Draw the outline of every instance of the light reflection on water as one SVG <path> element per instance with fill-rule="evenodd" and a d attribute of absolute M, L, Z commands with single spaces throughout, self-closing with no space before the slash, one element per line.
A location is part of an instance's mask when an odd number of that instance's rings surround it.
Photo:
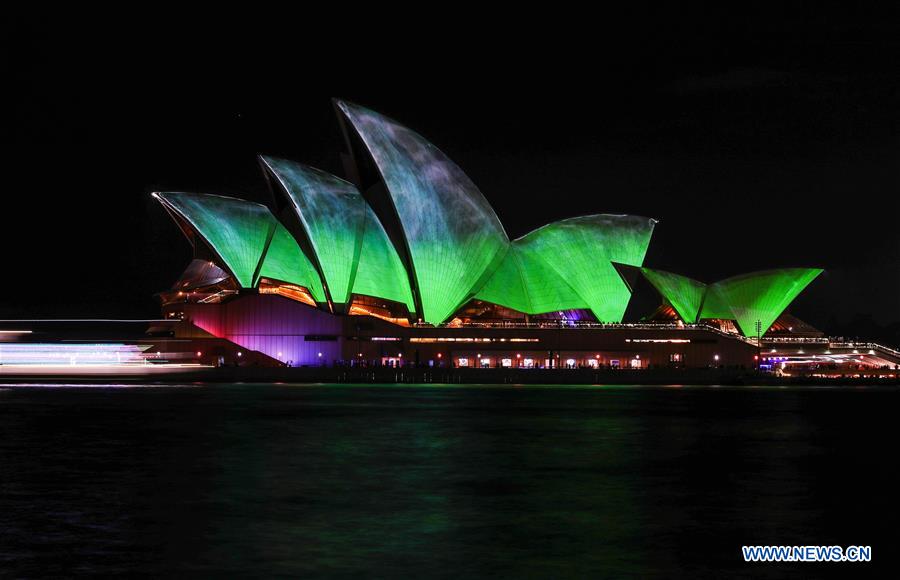
<path fill-rule="evenodd" d="M 746 572 L 740 560 L 740 544 L 872 543 L 875 557 L 887 558 L 891 548 L 879 549 L 875 516 L 884 511 L 884 500 L 900 483 L 876 442 L 892 441 L 897 390 L 652 387 L 414 386 L 190 385 L 174 387 L 38 388 L 33 385 L 8 389 L 0 402 L 0 566 L 14 575 L 127 574 L 249 575 L 502 576 L 668 576 L 679 570 L 703 575 Z"/>

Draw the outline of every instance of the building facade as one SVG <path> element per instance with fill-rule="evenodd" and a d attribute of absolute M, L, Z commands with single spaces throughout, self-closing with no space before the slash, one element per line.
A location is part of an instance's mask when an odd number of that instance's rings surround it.
<path fill-rule="evenodd" d="M 799 267 L 753 273 L 710 284 L 643 265 L 657 219 L 628 215 L 596 214 L 557 221 L 511 241 L 488 201 L 463 171 L 428 140 L 393 120 L 356 104 L 336 101 L 336 110 L 346 140 L 345 179 L 293 161 L 261 155 L 260 163 L 273 197 L 269 206 L 217 195 L 177 192 L 153 193 L 193 246 L 195 257 L 173 287 L 160 294 L 164 316 L 176 323 L 176 337 L 186 339 L 222 338 L 262 356 L 270 364 L 315 365 L 443 366 L 489 368 L 612 368 L 754 366 L 759 356 L 758 338 L 772 331 L 785 308 L 822 270 Z M 632 323 L 623 321 L 636 282 L 644 279 L 660 294 L 660 310 Z"/>

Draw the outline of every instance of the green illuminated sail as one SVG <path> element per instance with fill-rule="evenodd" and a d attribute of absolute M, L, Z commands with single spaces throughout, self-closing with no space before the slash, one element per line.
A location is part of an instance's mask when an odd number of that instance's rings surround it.
<path fill-rule="evenodd" d="M 527 283 L 534 291 L 531 297 L 541 309 L 553 306 L 545 311 L 588 307 L 601 322 L 620 322 L 632 293 L 611 262 L 641 267 L 656 220 L 637 216 L 597 214 L 559 221 L 540 228 L 512 242 L 529 260 L 525 269 L 528 277 Z M 566 286 L 570 287 L 575 294 L 566 291 Z"/>
<path fill-rule="evenodd" d="M 371 208 L 354 185 L 328 173 L 299 163 L 263 156 L 262 160 L 268 170 L 278 181 L 286 193 L 307 234 L 334 302 L 348 303 L 353 293 L 382 298 L 406 304 L 410 312 L 415 311 L 407 273 L 393 245 Z"/>
<path fill-rule="evenodd" d="M 641 268 L 642 274 L 669 303 L 676 311 L 684 322 L 693 324 L 697 321 L 706 288 L 705 284 L 687 277 L 668 272 L 646 268 Z"/>
<path fill-rule="evenodd" d="M 366 203 L 354 185 L 323 171 L 291 161 L 262 156 L 265 166 L 282 186 L 302 224 L 314 251 L 333 301 L 341 304 L 349 302 L 354 273 L 358 265 L 363 229 L 365 225 Z"/>
<path fill-rule="evenodd" d="M 701 310 L 697 319 L 711 319 L 734 320 L 735 316 L 727 297 L 723 294 L 721 286 L 713 284 L 707 286 L 703 299 Z"/>
<path fill-rule="evenodd" d="M 520 260 L 518 256 L 518 251 L 512 245 L 504 258 L 484 285 L 477 293 L 475 298 L 510 308 L 528 314 L 533 313 L 528 291 L 522 276 Z"/>
<path fill-rule="evenodd" d="M 750 273 L 738 276 L 718 282 L 709 287 L 714 299 L 710 307 L 704 303 L 701 318 L 721 318 L 719 310 L 721 306 L 720 302 L 729 306 L 734 319 L 744 336 L 756 336 L 756 322 L 760 322 L 761 334 L 765 334 L 772 324 L 785 309 L 823 270 L 816 268 L 787 268 Z"/>
<path fill-rule="evenodd" d="M 493 275 L 477 294 L 476 298 L 504 306 L 528 314 L 538 314 L 563 310 L 587 308 L 587 304 L 559 273 L 547 264 L 534 249 L 521 245 L 517 241 L 512 243 L 510 249 Z"/>
<path fill-rule="evenodd" d="M 307 288 L 316 302 L 324 303 L 325 299 L 319 275 L 308 259 L 303 253 L 295 240 L 284 226 L 278 223 L 271 241 L 264 257 L 259 276 L 298 285 Z"/>
<path fill-rule="evenodd" d="M 407 273 L 397 252 L 371 208 L 366 205 L 367 211 L 359 263 L 353 286 L 353 293 L 389 299 L 406 305 L 409 312 L 414 314 L 415 306 Z"/>
<path fill-rule="evenodd" d="M 428 322 L 441 323 L 451 316 L 458 307 L 474 293 L 506 251 L 509 241 L 491 206 L 478 189 L 456 164 L 420 135 L 388 118 L 365 108 L 345 102 L 337 102 L 339 108 L 370 154 L 381 175 L 391 204 L 396 211 L 409 254 L 423 312 L 418 315 Z"/>
<path fill-rule="evenodd" d="M 233 198 L 215 195 L 187 193 L 157 193 L 156 197 L 168 208 L 189 224 L 219 256 L 241 287 L 252 288 L 256 282 L 254 276 L 270 235 L 274 232 L 277 222 L 265 206 Z"/>

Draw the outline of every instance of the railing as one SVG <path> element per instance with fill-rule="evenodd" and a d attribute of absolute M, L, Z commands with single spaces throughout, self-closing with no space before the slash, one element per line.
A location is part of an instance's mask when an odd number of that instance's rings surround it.
<path fill-rule="evenodd" d="M 872 342 L 847 341 L 842 338 L 830 337 L 774 337 L 772 338 L 765 338 L 761 341 L 765 344 L 812 344 L 825 345 L 831 348 L 844 348 L 848 349 L 880 351 L 884 352 L 896 357 L 900 358 L 900 351 L 887 346 Z"/>
<path fill-rule="evenodd" d="M 845 348 L 862 349 L 875 351 L 879 350 L 900 358 L 900 351 L 877 343 L 865 342 L 829 342 L 829 348 Z"/>
<path fill-rule="evenodd" d="M 756 338 L 749 338 L 737 333 L 726 332 L 717 327 L 704 323 L 693 324 L 673 323 L 606 323 L 586 321 L 556 321 L 522 322 L 499 321 L 497 322 L 471 322 L 452 325 L 444 325 L 434 326 L 423 323 L 416 323 L 411 326 L 418 328 L 457 329 L 473 329 L 477 328 L 492 329 L 536 329 L 553 330 L 615 329 L 636 330 L 681 330 L 706 331 L 731 338 L 738 339 L 751 344 L 756 344 Z"/>
<path fill-rule="evenodd" d="M 764 337 L 762 340 L 763 343 L 787 343 L 810 344 L 828 344 L 831 339 L 824 337 Z"/>
<path fill-rule="evenodd" d="M 219 302 L 226 296 L 227 296 L 239 293 L 234 290 L 222 290 L 215 293 L 209 295 L 197 301 L 199 303 L 205 304 L 210 303 L 214 303 Z"/>

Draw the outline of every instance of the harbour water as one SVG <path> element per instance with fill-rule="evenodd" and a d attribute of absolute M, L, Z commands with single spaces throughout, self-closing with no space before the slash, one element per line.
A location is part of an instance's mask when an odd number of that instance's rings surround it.
<path fill-rule="evenodd" d="M 168 386 L 0 386 L 0 568 L 3 576 L 26 577 L 85 575 L 239 577 L 373 576 L 378 577 L 748 577 L 828 573 L 858 577 L 895 567 L 899 559 L 890 536 L 897 516 L 896 419 L 900 391 L 890 388 L 571 387 L 235 384 Z M 746 544 L 872 545 L 871 564 L 744 564 L 739 547 Z"/>

